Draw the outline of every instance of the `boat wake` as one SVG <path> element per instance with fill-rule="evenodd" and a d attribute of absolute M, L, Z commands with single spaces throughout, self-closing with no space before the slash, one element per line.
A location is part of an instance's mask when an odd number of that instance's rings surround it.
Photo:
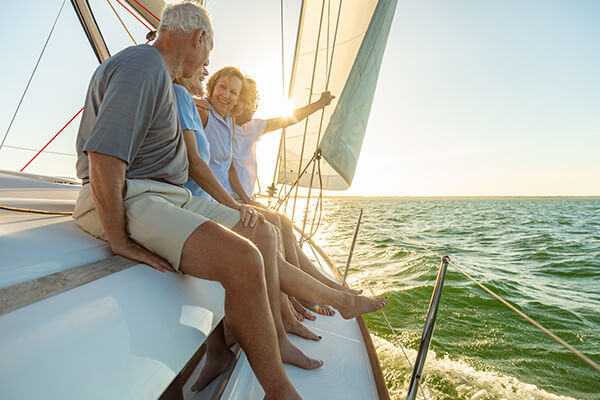
<path fill-rule="evenodd" d="M 448 356 L 440 357 L 431 349 L 428 353 L 422 382 L 422 386 L 426 393 L 426 399 L 463 399 L 468 400 L 503 399 L 575 400 L 571 397 L 561 396 L 550 393 L 531 384 L 524 383 L 513 377 L 491 370 L 487 370 L 480 366 L 474 367 L 470 361 L 452 359 Z M 389 390 L 391 398 L 397 400 L 405 399 L 410 381 L 412 370 L 400 348 L 392 343 L 382 338 L 372 335 L 373 341 L 377 351 Z M 406 355 L 414 362 L 417 351 L 405 348 Z M 420 392 L 418 398 L 424 398 Z"/>

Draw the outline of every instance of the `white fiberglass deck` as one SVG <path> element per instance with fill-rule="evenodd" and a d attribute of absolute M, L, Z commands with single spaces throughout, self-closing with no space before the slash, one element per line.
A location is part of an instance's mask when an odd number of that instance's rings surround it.
<path fill-rule="evenodd" d="M 159 397 L 196 351 L 223 315 L 223 290 L 220 284 L 171 273 L 161 273 L 140 264 L 2 315 L 0 315 L 0 399 L 146 399 Z M 56 216 L 0 210 L 0 290 L 11 285 L 105 258 L 111 254 L 104 242 L 94 239 L 79 229 L 69 216 Z M 58 185 L 0 173 L 0 204 L 14 207 L 47 208 L 72 208 L 72 200 L 78 188 L 67 185 Z"/>
<path fill-rule="evenodd" d="M 223 315 L 224 291 L 219 284 L 170 273 L 161 273 L 139 263 L 132 267 L 16 310 L 0 315 L 0 398 L 93 399 L 151 399 L 159 397 L 196 351 Z M 105 243 L 89 236 L 79 229 L 70 217 L 17 212 L 0 209 L 0 290 L 8 286 L 102 259 L 112 255 Z M 325 360 L 323 368 L 309 371 L 286 365 L 286 371 L 304 399 L 378 399 L 368 356 L 356 320 L 344 320 L 337 315 L 333 317 L 318 316 L 315 322 L 307 321 L 306 325 L 323 338 L 319 343 L 292 336 L 292 341 L 309 356 Z M 72 209 L 78 187 L 51 183 L 0 172 L 0 205 L 67 211 Z M 262 399 L 264 395 L 243 353 L 223 394 L 222 399 Z M 186 398 L 205 399 L 207 393 L 200 393 Z"/>

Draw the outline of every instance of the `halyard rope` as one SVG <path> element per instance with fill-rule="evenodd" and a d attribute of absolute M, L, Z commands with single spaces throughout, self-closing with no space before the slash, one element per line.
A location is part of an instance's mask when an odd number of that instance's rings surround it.
<path fill-rule="evenodd" d="M 135 39 L 128 29 L 127 27 L 114 7 L 110 1 L 111 0 L 107 0 L 107 2 L 110 7 L 126 32 L 129 36 L 134 44 L 135 45 L 137 45 L 137 43 Z"/>
<path fill-rule="evenodd" d="M 74 213 L 72 212 L 48 211 L 45 210 L 31 209 L 16 207 L 12 207 L 8 206 L 0 205 L 0 209 L 3 209 L 11 211 L 17 211 L 22 212 L 35 213 L 53 215 L 71 215 Z"/>

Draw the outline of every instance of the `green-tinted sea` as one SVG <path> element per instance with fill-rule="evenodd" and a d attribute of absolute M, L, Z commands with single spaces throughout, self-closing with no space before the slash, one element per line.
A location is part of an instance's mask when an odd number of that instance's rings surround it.
<path fill-rule="evenodd" d="M 400 347 L 414 362 L 440 260 L 405 240 L 403 234 L 438 253 L 449 255 L 457 265 L 596 362 L 600 364 L 600 199 L 540 199 L 519 198 L 511 199 L 325 199 L 321 227 L 315 238 L 338 265 L 345 265 L 354 227 L 361 207 L 364 215 L 349 276 L 350 286 L 388 296 L 390 304 L 384 309 L 395 331 L 395 336 L 381 313 L 369 314 L 366 319 L 375 342 L 390 392 L 394 399 L 404 399 L 412 371 Z M 429 399 L 600 399 L 600 374 L 450 267 L 443 292 L 434 335 L 424 371 L 423 386 Z"/>

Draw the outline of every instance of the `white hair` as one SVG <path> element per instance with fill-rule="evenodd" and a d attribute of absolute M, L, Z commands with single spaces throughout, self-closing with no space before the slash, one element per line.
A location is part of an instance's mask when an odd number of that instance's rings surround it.
<path fill-rule="evenodd" d="M 196 30 L 200 29 L 206 32 L 208 38 L 213 38 L 213 29 L 211 19 L 207 11 L 202 6 L 195 2 L 191 1 L 175 1 L 166 4 L 162 12 L 160 24 L 158 30 L 159 32 L 166 31 L 176 32 L 190 34 Z"/>

